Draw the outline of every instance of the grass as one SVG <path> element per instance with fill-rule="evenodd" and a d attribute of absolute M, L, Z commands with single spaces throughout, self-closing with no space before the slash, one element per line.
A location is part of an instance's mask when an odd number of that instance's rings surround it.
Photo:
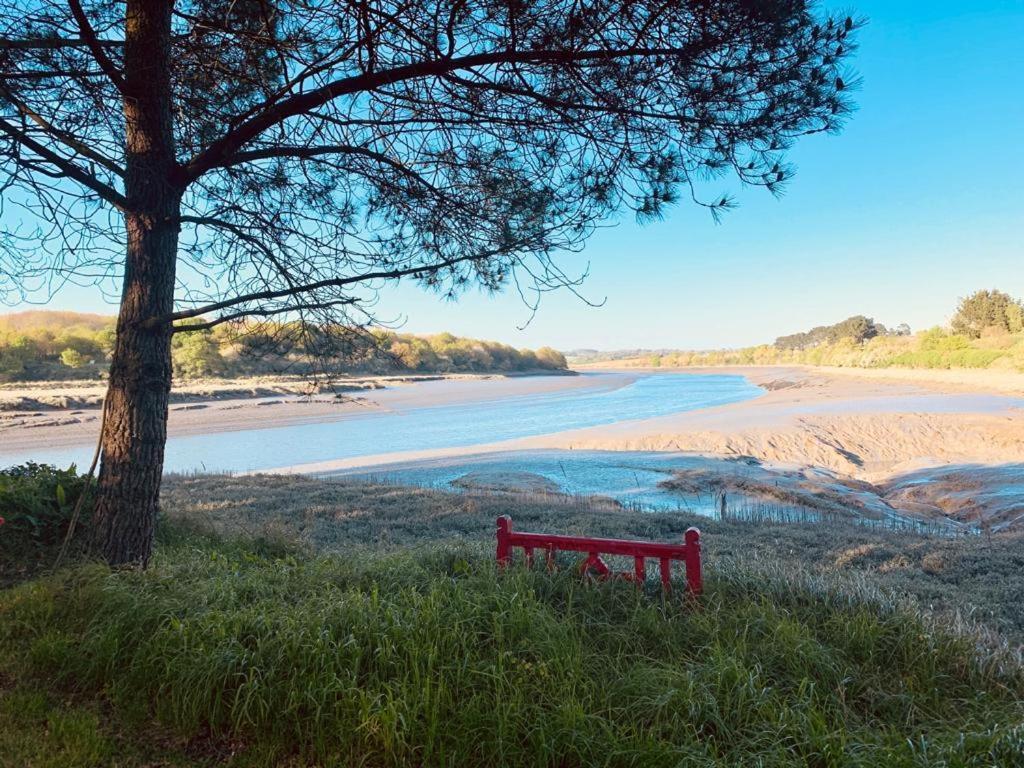
<path fill-rule="evenodd" d="M 156 739 L 152 728 L 147 734 L 137 731 L 128 733 L 111 725 L 109 708 L 100 706 L 95 702 L 77 703 L 65 695 L 56 695 L 28 686 L 13 685 L 0 687 L 0 765 L 21 768 L 86 768 L 90 766 L 121 767 L 171 768 L 177 766 L 188 768 L 201 764 L 185 750 L 175 746 L 172 738 L 166 735 Z"/>
<path fill-rule="evenodd" d="M 1024 642 L 1024 531 L 951 539 L 920 532 L 871 529 L 838 519 L 811 524 L 737 520 L 720 521 L 679 513 L 633 512 L 599 499 L 541 495 L 470 492 L 461 493 L 360 482 L 326 482 L 309 477 L 264 476 L 246 477 L 176 476 L 165 481 L 163 503 L 166 518 L 181 527 L 296 546 L 309 553 L 372 554 L 428 544 L 493 542 L 496 516 L 511 514 L 517 529 L 571 534 L 681 541 L 686 527 L 696 525 L 705 533 L 704 548 L 712 568 L 720 559 L 778 559 L 782 564 L 818 575 L 865 579 L 875 587 L 917 602 L 922 609 L 937 612 L 947 620 L 980 622 L 1004 635 L 1017 648 Z"/>
<path fill-rule="evenodd" d="M 934 630 L 912 613 L 868 594 L 845 593 L 811 579 L 731 569 L 714 573 L 699 607 L 638 593 L 627 585 L 584 586 L 566 573 L 555 576 L 518 569 L 502 577 L 483 555 L 464 547 L 362 559 L 327 556 L 304 560 L 191 539 L 164 548 L 149 573 L 111 573 L 102 567 L 81 568 L 15 589 L 1 603 L 4 663 L 32 681 L 104 699 L 129 726 L 154 721 L 183 738 L 233 742 L 240 746 L 234 764 L 399 765 L 793 765 L 929 765 L 938 759 L 964 764 L 1009 764 L 1019 753 L 1024 680 L 976 654 L 969 639 Z"/>
<path fill-rule="evenodd" d="M 0 765 L 365 766 L 445 765 L 664 766 L 1007 766 L 1024 765 L 1024 676 L 1013 654 L 876 586 L 894 572 L 866 566 L 889 554 L 870 549 L 883 534 L 857 530 L 847 535 L 868 549 L 848 552 L 834 528 L 706 522 L 707 594 L 696 604 L 618 583 L 585 586 L 566 569 L 553 575 L 520 567 L 496 573 L 490 546 L 495 513 L 512 508 L 517 527 L 672 538 L 693 520 L 677 516 L 629 513 L 595 502 L 430 491 L 285 478 L 175 478 L 168 483 L 159 547 L 148 572 L 115 571 L 87 562 L 0 593 Z M 886 535 L 908 560 L 920 537 Z"/>

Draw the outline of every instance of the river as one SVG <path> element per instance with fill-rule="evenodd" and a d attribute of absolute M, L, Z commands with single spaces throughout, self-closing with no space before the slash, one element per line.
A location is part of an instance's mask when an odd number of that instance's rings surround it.
<path fill-rule="evenodd" d="M 165 470 L 171 472 L 248 472 L 344 459 L 451 448 L 465 448 L 508 440 L 735 403 L 757 397 L 763 391 L 739 375 L 656 374 L 652 375 L 600 374 L 601 385 L 424 407 L 401 407 L 370 410 L 360 414 L 320 422 L 173 437 L 167 442 Z M 27 456 L 4 456 L 0 449 L 0 464 L 29 459 L 66 466 L 72 462 L 87 466 L 92 447 L 81 446 L 72 448 L 42 448 Z M 436 382 L 441 387 L 451 382 Z"/>

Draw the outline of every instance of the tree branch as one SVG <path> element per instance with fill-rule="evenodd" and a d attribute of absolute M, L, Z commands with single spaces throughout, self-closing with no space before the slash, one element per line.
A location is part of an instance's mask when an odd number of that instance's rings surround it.
<path fill-rule="evenodd" d="M 7 99 L 17 110 L 34 122 L 50 135 L 68 147 L 122 178 L 125 176 L 125 171 L 113 161 L 92 149 L 73 136 L 51 124 L 25 104 L 18 99 L 0 84 L 0 95 Z"/>
<path fill-rule="evenodd" d="M 0 39 L 0 50 L 53 50 L 57 49 L 90 47 L 90 43 L 83 38 L 30 38 L 26 39 Z M 94 38 L 93 44 L 102 48 L 123 48 L 125 41 L 117 40 L 102 40 Z"/>
<path fill-rule="evenodd" d="M 269 245 L 247 231 L 243 227 L 216 217 L 183 215 L 178 218 L 180 223 L 188 223 L 210 227 L 218 227 L 229 231 L 236 237 L 261 252 L 264 256 L 278 271 L 285 280 L 289 282 L 287 270 Z"/>
<path fill-rule="evenodd" d="M 78 182 L 98 195 L 119 210 L 124 211 L 128 208 L 128 200 L 113 188 L 98 179 L 75 164 L 31 138 L 27 133 L 10 125 L 6 120 L 0 119 L 0 132 L 5 133 L 23 146 L 30 150 L 47 162 L 53 165 L 64 175 Z"/>
<path fill-rule="evenodd" d="M 294 311 L 305 311 L 323 309 L 328 309 L 339 306 L 355 304 L 357 300 L 353 298 L 348 298 L 324 302 L 306 303 L 271 309 L 258 309 L 242 311 L 224 315 L 207 322 L 193 324 L 172 326 L 172 334 L 208 330 L 221 324 L 251 316 L 267 317 Z"/>
<path fill-rule="evenodd" d="M 252 301 L 264 301 L 292 296 L 325 288 L 336 288 L 377 279 L 392 279 L 437 271 L 460 263 L 483 260 L 499 252 L 494 252 L 453 258 L 431 264 L 392 270 L 371 272 L 345 278 L 333 278 L 285 289 L 261 291 L 242 295 L 203 306 L 151 318 L 143 322 L 143 326 L 149 329 L 157 328 L 162 325 L 199 316 Z"/>
<path fill-rule="evenodd" d="M 316 89 L 289 97 L 233 128 L 194 157 L 179 170 L 181 184 L 188 184 L 213 168 L 221 166 L 243 146 L 266 130 L 294 116 L 306 113 L 341 96 L 374 90 L 380 87 L 418 78 L 437 76 L 462 69 L 503 64 L 526 63 L 554 63 L 616 59 L 637 56 L 668 56 L 691 55 L 691 47 L 609 49 L 604 50 L 566 51 L 562 50 L 526 51 L 507 50 L 476 54 L 454 59 L 442 59 L 419 62 L 386 70 L 341 78 Z"/>
<path fill-rule="evenodd" d="M 312 158 L 325 155 L 338 154 L 360 155 L 374 160 L 390 167 L 435 192 L 439 190 L 415 172 L 395 160 L 388 157 L 382 153 L 363 147 L 344 145 L 323 145 L 321 146 L 278 146 L 244 152 L 235 153 L 221 167 L 230 167 L 257 160 L 288 157 L 295 158 Z"/>
<path fill-rule="evenodd" d="M 83 9 L 79 0 L 68 0 L 70 9 L 74 17 L 84 41 L 98 65 L 122 95 L 126 95 L 126 90 L 124 76 L 107 54 L 96 35 Z"/>

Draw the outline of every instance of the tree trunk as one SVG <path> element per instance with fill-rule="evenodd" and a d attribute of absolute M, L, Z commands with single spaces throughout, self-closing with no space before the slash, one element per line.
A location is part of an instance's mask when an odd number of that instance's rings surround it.
<path fill-rule="evenodd" d="M 125 189 L 128 206 L 124 214 L 127 246 L 124 280 L 101 442 L 102 456 L 94 521 L 95 542 L 100 553 L 110 565 L 136 564 L 145 567 L 151 555 L 163 466 L 169 391 L 171 384 L 171 326 L 149 327 L 145 321 L 172 312 L 181 193 L 171 181 L 175 162 L 170 75 L 171 0 L 128 0 L 126 7 L 124 63 L 124 108 L 126 135 L 126 166 Z"/>

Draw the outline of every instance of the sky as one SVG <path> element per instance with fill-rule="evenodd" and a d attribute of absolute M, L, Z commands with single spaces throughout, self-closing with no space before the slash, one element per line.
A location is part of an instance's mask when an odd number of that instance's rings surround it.
<path fill-rule="evenodd" d="M 1024 0 L 933 1 L 853 0 L 848 4 L 825 2 L 823 7 L 868 17 L 852 65 L 863 81 L 854 98 L 858 108 L 840 135 L 807 137 L 789 154 L 798 171 L 781 198 L 723 177 L 717 184 L 740 202 L 717 225 L 706 210 L 680 203 L 661 220 L 639 226 L 627 211 L 612 228 L 597 231 L 580 254 L 567 254 L 560 262 L 569 271 L 591 271 L 581 292 L 596 308 L 565 291 L 545 296 L 535 316 L 514 291 L 493 297 L 471 292 L 453 304 L 408 284 L 384 292 L 377 314 L 401 320 L 403 332 L 445 331 L 532 347 L 619 349 L 636 347 L 706 349 L 770 342 L 776 337 L 863 313 L 891 326 L 906 322 L 916 330 L 947 322 L 960 298 L 980 288 L 998 288 L 1024 298 Z M 113 312 L 98 290 L 75 288 L 56 296 L 51 308 Z"/>

